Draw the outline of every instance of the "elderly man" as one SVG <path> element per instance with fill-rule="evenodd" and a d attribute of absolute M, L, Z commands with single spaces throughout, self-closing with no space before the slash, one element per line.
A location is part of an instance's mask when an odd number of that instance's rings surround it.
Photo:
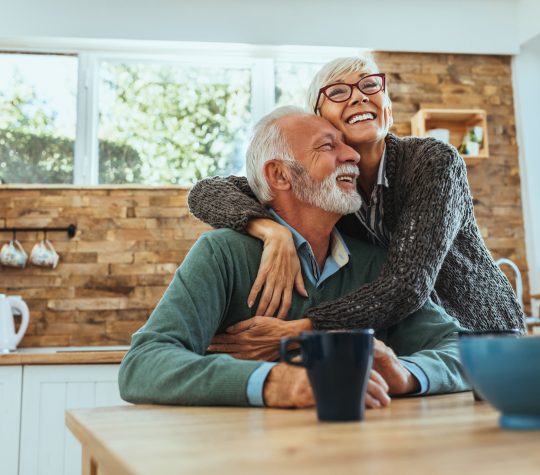
<path fill-rule="evenodd" d="M 143 328 L 134 334 L 131 347 L 120 368 L 119 383 L 122 397 L 129 402 L 198 405 L 264 405 L 272 407 L 305 407 L 313 404 L 313 397 L 304 369 L 260 360 L 238 359 L 226 354 L 207 354 L 207 348 L 216 334 L 252 325 L 263 330 L 265 320 L 279 325 L 283 335 L 295 335 L 310 328 L 310 320 L 301 318 L 306 310 L 321 302 L 337 298 L 374 279 L 377 275 L 385 258 L 384 251 L 369 244 L 340 236 L 334 226 L 340 217 L 359 208 L 361 200 L 356 191 L 358 154 L 344 143 L 341 134 L 323 118 L 307 114 L 295 108 L 280 108 L 261 120 L 257 126 L 247 154 L 247 173 L 250 184 L 260 200 L 270 206 L 277 219 L 292 230 L 308 287 L 308 298 L 294 295 L 288 319 L 284 321 L 254 315 L 256 305 L 249 308 L 245 302 L 258 268 L 263 248 L 260 240 L 229 230 L 216 230 L 201 236 L 176 272 L 172 282 Z M 377 335 L 373 372 L 369 384 L 366 404 L 370 407 L 386 406 L 389 402 L 388 394 L 420 394 L 457 391 L 467 389 L 461 373 L 456 344 L 457 322 L 429 300 L 426 305 L 397 325 Z M 265 359 L 272 359 L 275 354 L 273 345 Z M 257 338 L 264 341 L 264 331 L 259 331 Z"/>

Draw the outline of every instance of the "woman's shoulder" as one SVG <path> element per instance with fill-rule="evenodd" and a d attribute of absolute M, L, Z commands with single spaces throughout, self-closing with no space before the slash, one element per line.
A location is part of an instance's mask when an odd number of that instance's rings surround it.
<path fill-rule="evenodd" d="M 464 161 L 455 147 L 452 145 L 430 137 L 417 137 L 413 136 L 399 137 L 389 133 L 386 142 L 390 156 L 399 154 L 401 165 L 406 169 L 413 169 L 418 171 L 418 168 L 447 168 L 464 169 L 465 165 Z"/>

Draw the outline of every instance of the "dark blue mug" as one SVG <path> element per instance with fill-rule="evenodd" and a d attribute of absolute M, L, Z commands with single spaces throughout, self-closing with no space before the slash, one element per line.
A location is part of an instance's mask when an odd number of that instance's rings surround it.
<path fill-rule="evenodd" d="M 302 332 L 299 337 L 287 338 L 282 339 L 280 345 L 281 360 L 289 364 L 306 368 L 308 376 L 315 398 L 318 417 L 320 421 L 360 421 L 364 418 L 365 395 L 372 365 L 373 355 L 373 339 L 374 331 L 370 329 L 345 331 L 320 331 Z M 293 360 L 293 354 L 288 350 L 291 344 L 300 345 L 300 361 Z"/>

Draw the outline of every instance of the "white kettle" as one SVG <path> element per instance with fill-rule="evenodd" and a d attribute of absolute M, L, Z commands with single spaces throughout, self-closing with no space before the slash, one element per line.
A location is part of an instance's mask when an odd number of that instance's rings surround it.
<path fill-rule="evenodd" d="M 7 296 L 0 293 L 0 353 L 8 353 L 15 350 L 23 337 L 27 329 L 29 321 L 29 308 L 20 296 Z M 21 324 L 17 333 L 15 333 L 14 310 L 22 316 Z"/>

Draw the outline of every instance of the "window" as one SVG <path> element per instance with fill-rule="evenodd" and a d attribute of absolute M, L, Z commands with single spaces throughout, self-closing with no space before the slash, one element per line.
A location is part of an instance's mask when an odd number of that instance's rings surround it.
<path fill-rule="evenodd" d="M 285 62 L 276 62 L 275 69 L 275 98 L 276 106 L 293 105 L 304 108 L 307 90 L 313 77 L 325 63 Z"/>
<path fill-rule="evenodd" d="M 73 183 L 74 149 L 76 122 L 77 57 L 72 56 L 1 53 L 0 58 L 0 183 Z"/>
<path fill-rule="evenodd" d="M 113 42 L 106 50 L 96 49 L 96 44 L 81 41 L 64 54 L 53 54 L 38 46 L 35 51 L 0 52 L 0 183 L 17 183 L 95 185 L 100 184 L 189 185 L 208 175 L 242 173 L 246 143 L 253 124 L 276 106 L 288 105 L 304 106 L 306 90 L 313 76 L 323 63 L 338 56 L 358 54 L 357 50 L 345 48 L 272 47 L 216 44 L 134 44 L 118 43 L 118 50 Z"/>
<path fill-rule="evenodd" d="M 159 63 L 149 63 L 103 62 L 100 67 L 99 118 L 99 183 L 117 183 L 174 184 L 189 185 L 206 176 L 235 173 L 242 168 L 243 156 L 242 152 L 251 120 L 250 108 L 251 92 L 251 69 Z"/>

